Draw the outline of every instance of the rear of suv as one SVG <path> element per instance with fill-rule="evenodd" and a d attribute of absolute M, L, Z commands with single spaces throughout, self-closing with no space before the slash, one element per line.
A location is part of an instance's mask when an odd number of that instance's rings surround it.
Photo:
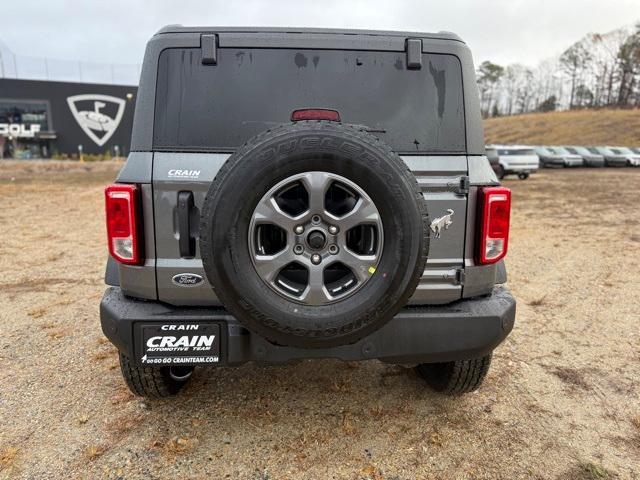
<path fill-rule="evenodd" d="M 248 362 L 283 363 L 307 359 L 377 360 L 411 366 L 437 391 L 460 394 L 476 389 L 487 375 L 492 352 L 512 330 L 516 304 L 505 284 L 511 193 L 500 185 L 486 158 L 474 69 L 468 48 L 455 34 L 333 30 L 232 28 L 168 26 L 153 37 L 146 49 L 135 113 L 131 152 L 115 183 L 105 189 L 109 254 L 106 271 L 107 288 L 99 309 L 103 332 L 119 351 L 122 375 L 134 394 L 155 397 L 177 393 L 199 366 L 233 366 Z"/>

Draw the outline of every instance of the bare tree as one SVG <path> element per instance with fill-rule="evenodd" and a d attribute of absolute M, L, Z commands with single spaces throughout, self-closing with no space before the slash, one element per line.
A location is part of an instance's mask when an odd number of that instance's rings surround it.
<path fill-rule="evenodd" d="M 547 59 L 532 69 L 519 64 L 512 64 L 504 67 L 489 61 L 483 62 L 478 69 L 477 75 L 483 116 L 522 113 L 539 110 L 547 111 L 556 109 L 589 108 L 605 106 L 640 106 L 640 23 L 633 29 L 626 27 L 603 34 L 589 34 L 573 44 L 560 55 Z"/>

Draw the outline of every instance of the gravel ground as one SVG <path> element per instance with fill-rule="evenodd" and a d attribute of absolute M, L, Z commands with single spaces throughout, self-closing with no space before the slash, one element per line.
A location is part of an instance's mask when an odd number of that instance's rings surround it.
<path fill-rule="evenodd" d="M 443 397 L 428 390 L 411 370 L 369 362 L 311 361 L 284 367 L 245 366 L 241 368 L 199 371 L 183 393 L 171 400 L 145 401 L 130 394 L 121 380 L 115 349 L 101 336 L 98 314 L 105 257 L 102 187 L 114 177 L 120 163 L 6 162 L 0 162 L 0 365 L 0 478 L 140 478 L 325 479 L 506 478 L 640 478 L 640 318 L 637 307 L 640 288 L 640 170 L 618 169 L 544 171 L 523 182 L 506 180 L 514 193 L 508 284 L 519 301 L 516 328 L 504 344 L 497 349 L 489 376 L 479 392 L 456 398 Z"/>

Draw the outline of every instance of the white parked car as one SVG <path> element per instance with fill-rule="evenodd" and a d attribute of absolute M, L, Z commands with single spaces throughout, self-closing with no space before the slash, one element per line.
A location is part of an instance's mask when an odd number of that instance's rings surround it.
<path fill-rule="evenodd" d="M 532 147 L 515 145 L 489 145 L 487 149 L 495 149 L 498 156 L 498 164 L 496 174 L 500 178 L 510 174 L 516 174 L 522 180 L 527 178 L 532 173 L 538 171 L 540 162 L 539 158 Z"/>

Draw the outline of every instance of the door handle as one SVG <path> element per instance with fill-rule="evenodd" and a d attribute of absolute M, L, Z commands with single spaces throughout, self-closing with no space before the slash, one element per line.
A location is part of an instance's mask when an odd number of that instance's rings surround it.
<path fill-rule="evenodd" d="M 189 191 L 182 191 L 178 193 L 178 204 L 177 208 L 178 212 L 178 223 L 179 247 L 180 257 L 195 257 L 195 239 L 191 234 L 191 217 L 194 206 L 193 192 Z"/>

